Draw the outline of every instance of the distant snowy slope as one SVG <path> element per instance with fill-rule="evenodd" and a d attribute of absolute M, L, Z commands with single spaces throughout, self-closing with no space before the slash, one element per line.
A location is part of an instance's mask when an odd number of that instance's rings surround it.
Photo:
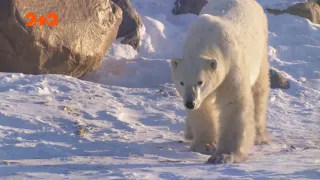
<path fill-rule="evenodd" d="M 271 90 L 268 114 L 268 128 L 272 139 L 269 145 L 255 146 L 250 155 L 250 161 L 241 164 L 219 165 L 204 164 L 209 156 L 188 151 L 189 144 L 183 141 L 183 127 L 186 114 L 180 97 L 178 97 L 171 83 L 170 66 L 169 59 L 180 55 L 182 46 L 190 23 L 196 16 L 190 15 L 172 16 L 171 11 L 175 0 L 131 0 L 144 22 L 143 36 L 141 49 L 137 52 L 129 46 L 120 44 L 119 40 L 113 44 L 98 71 L 91 73 L 82 80 L 60 75 L 41 75 L 37 76 L 8 73 L 0 73 L 0 179 L 152 179 L 309 179 L 320 179 L 320 30 L 320 26 L 311 23 L 306 19 L 286 14 L 279 16 L 269 15 L 269 58 L 272 66 L 281 71 L 290 80 L 291 88 L 287 90 Z M 290 0 L 257 0 L 265 6 L 277 6 L 295 3 Z"/>

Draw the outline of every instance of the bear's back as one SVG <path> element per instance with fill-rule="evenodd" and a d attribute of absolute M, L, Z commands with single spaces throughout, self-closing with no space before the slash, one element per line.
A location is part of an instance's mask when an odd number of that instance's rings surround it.
<path fill-rule="evenodd" d="M 210 56 L 210 54 L 216 54 L 211 50 L 216 49 L 217 51 L 217 46 L 218 44 L 222 44 L 223 34 L 225 31 L 225 24 L 218 19 L 206 14 L 203 15 L 198 17 L 196 21 L 192 23 L 188 31 L 188 36 L 184 44 L 184 48 L 183 48 L 185 57 L 186 56 L 195 59 L 200 56 L 206 56 L 206 55 Z"/>
<path fill-rule="evenodd" d="M 224 24 L 228 24 L 228 28 L 225 32 L 229 34 L 228 36 L 236 39 L 235 43 L 239 46 L 241 50 L 241 54 L 246 55 L 245 57 L 237 58 L 233 60 L 232 64 L 237 66 L 237 64 L 245 64 L 244 68 L 250 71 L 250 82 L 253 83 L 259 74 L 260 66 L 262 60 L 266 54 L 267 45 L 268 39 L 268 24 L 266 15 L 263 9 L 259 3 L 254 0 L 210 0 L 208 2 L 200 13 L 200 16 L 212 16 L 211 19 L 219 19 L 220 23 Z"/>
<path fill-rule="evenodd" d="M 265 12 L 264 11 L 263 9 L 256 0 L 208 0 L 208 3 L 205 5 L 200 13 L 200 15 L 204 14 L 208 14 L 219 17 L 223 19 L 232 21 L 235 23 L 244 23 L 249 19 L 250 19 L 254 20 L 256 16 L 258 16 Z"/>

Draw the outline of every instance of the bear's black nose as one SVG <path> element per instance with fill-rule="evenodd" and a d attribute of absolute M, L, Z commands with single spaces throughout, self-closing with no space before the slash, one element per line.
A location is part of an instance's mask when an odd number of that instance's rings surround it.
<path fill-rule="evenodd" d="M 192 101 L 187 101 L 185 105 L 188 109 L 194 109 L 195 105 L 196 104 Z"/>

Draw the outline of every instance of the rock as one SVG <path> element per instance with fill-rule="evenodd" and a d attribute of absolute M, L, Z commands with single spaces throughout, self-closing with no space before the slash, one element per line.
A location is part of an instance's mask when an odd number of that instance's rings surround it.
<path fill-rule="evenodd" d="M 174 5 L 175 5 L 173 9 L 172 8 L 172 13 L 176 15 L 191 13 L 194 14 L 199 15 L 200 12 L 205 5 L 209 1 L 205 0 L 176 0 Z"/>
<path fill-rule="evenodd" d="M 134 8 L 131 4 L 129 0 L 111 0 L 116 4 L 122 9 L 123 13 L 123 18 L 118 33 L 117 38 L 124 37 L 124 39 L 120 42 L 123 44 L 128 44 L 132 46 L 133 48 L 137 50 L 140 45 L 141 41 L 141 38 L 140 29 L 142 26 L 142 22 L 140 17 Z"/>
<path fill-rule="evenodd" d="M 274 69 L 269 69 L 270 83 L 270 87 L 273 89 L 278 89 L 276 88 L 285 89 L 289 89 L 290 87 L 290 85 L 288 79 L 283 76 L 280 72 Z"/>
<path fill-rule="evenodd" d="M 312 22 L 316 24 L 320 24 L 320 1 L 315 2 L 311 1 L 303 3 L 298 3 L 294 5 L 289 7 L 285 10 L 280 10 L 267 8 L 266 10 L 270 13 L 276 15 L 278 15 L 286 13 L 290 14 L 295 15 L 309 19 Z"/>
<path fill-rule="evenodd" d="M 62 74 L 76 77 L 80 77 L 91 71 L 100 67 L 101 62 L 109 47 L 115 39 L 122 19 L 122 12 L 120 8 L 109 0 L 93 0 L 89 1 L 69 0 L 4 0 L 0 0 L 0 71 L 5 72 L 17 72 L 29 74 Z M 48 26 L 48 23 L 41 27 L 38 22 L 36 26 L 25 26 L 29 20 L 25 16 L 30 12 L 36 13 L 38 19 L 42 14 L 46 17 L 51 12 L 55 12 L 59 17 L 58 22 L 58 26 Z M 49 22 L 53 19 L 48 19 Z"/>

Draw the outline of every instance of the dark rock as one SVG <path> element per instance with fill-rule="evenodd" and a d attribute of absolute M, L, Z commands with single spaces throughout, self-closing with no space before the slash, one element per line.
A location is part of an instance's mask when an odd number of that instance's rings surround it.
<path fill-rule="evenodd" d="M 0 71 L 5 72 L 17 72 L 29 74 L 42 74 L 46 73 L 55 74 L 62 74 L 76 77 L 80 77 L 84 75 L 88 72 L 98 68 L 109 47 L 115 39 L 122 19 L 122 12 L 120 8 L 109 0 L 93 0 L 89 1 L 71 0 L 0 0 Z M 50 12 L 54 12 L 59 16 L 58 25 L 49 27 L 47 23 L 41 27 L 38 22 L 36 26 L 25 26 L 29 20 L 24 17 L 30 12 L 36 13 L 38 19 L 42 15 L 47 16 Z"/>
<path fill-rule="evenodd" d="M 266 10 L 270 13 L 276 15 L 278 15 L 286 13 L 302 17 L 309 19 L 312 22 L 318 24 L 320 24 L 320 1 L 315 2 L 311 1 L 303 3 L 298 3 L 292 6 L 291 6 L 284 10 L 280 10 L 267 8 Z"/>
<path fill-rule="evenodd" d="M 207 3 L 209 1 L 205 0 L 176 0 L 174 5 L 175 5 L 173 9 L 172 8 L 172 13 L 176 15 L 191 13 L 194 14 L 199 15 L 199 14 L 202 9 Z"/>
<path fill-rule="evenodd" d="M 290 87 L 290 85 L 288 79 L 283 76 L 280 72 L 274 69 L 270 69 L 269 71 L 270 81 L 270 87 L 273 89 L 279 88 L 282 89 L 289 89 Z"/>
<path fill-rule="evenodd" d="M 133 48 L 137 50 L 140 45 L 141 40 L 141 36 L 139 31 L 142 26 L 142 22 L 140 17 L 134 8 L 131 4 L 129 0 L 111 0 L 116 4 L 122 9 L 123 13 L 123 17 L 121 25 L 120 25 L 118 33 L 117 38 L 124 37 L 124 39 L 120 42 L 123 44 L 128 44 L 132 46 Z"/>

